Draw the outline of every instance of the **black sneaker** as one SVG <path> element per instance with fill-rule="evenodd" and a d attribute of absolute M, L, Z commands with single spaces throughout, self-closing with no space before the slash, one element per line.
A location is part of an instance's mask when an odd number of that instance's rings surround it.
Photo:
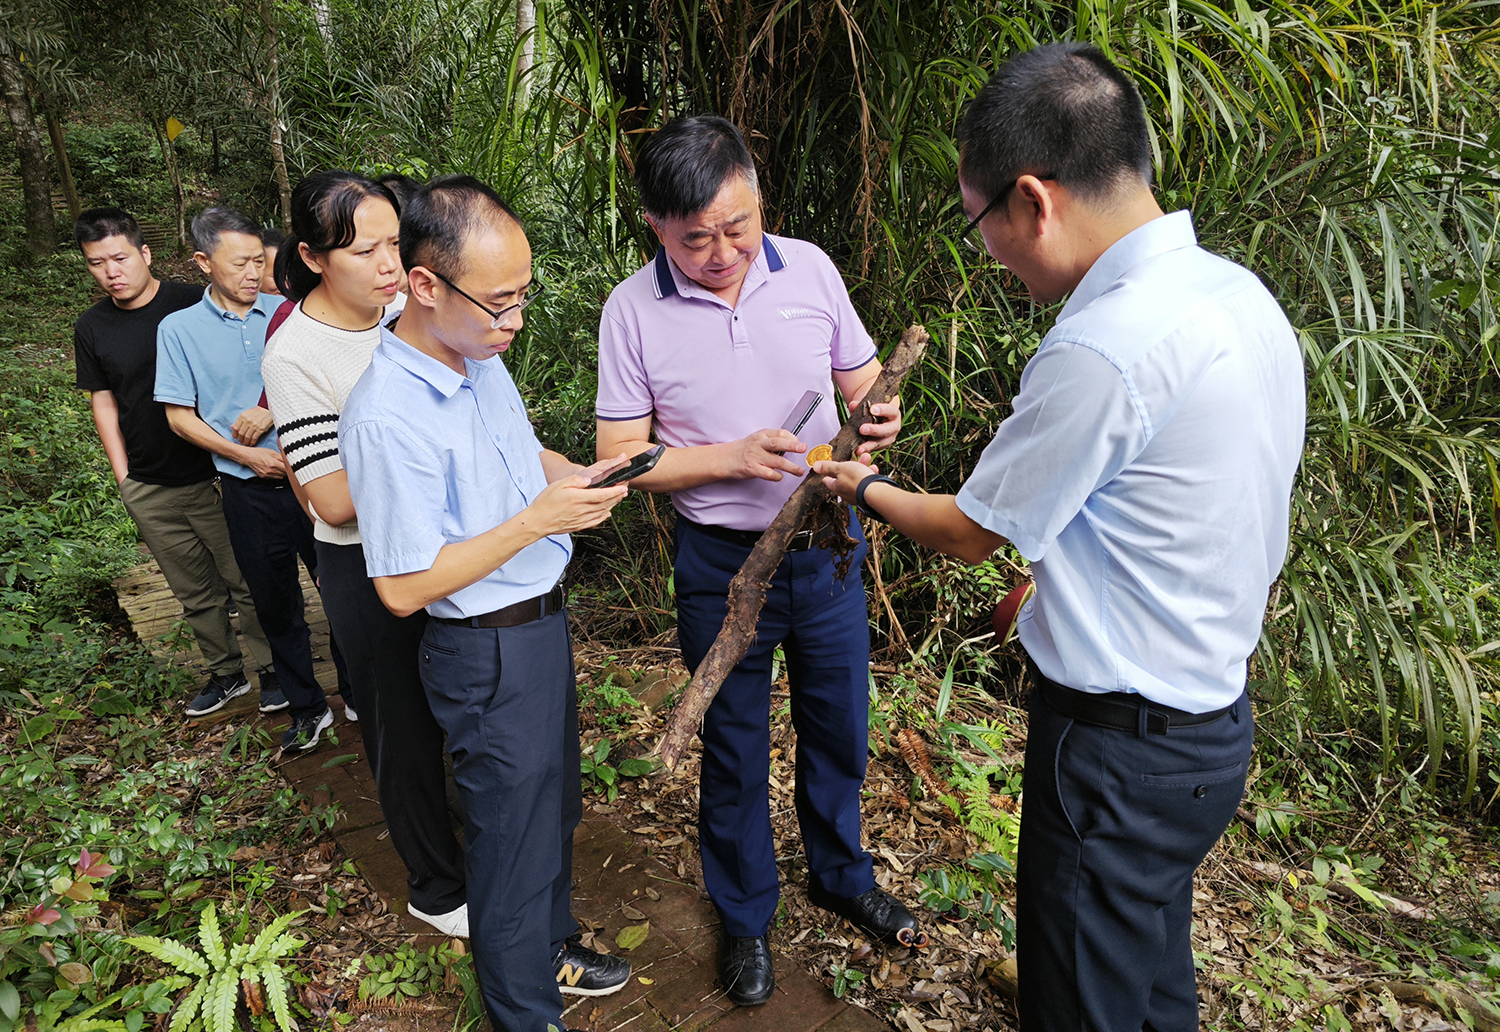
<path fill-rule="evenodd" d="M 623 958 L 600 953 L 582 945 L 580 937 L 576 935 L 569 938 L 553 960 L 559 990 L 562 994 L 582 996 L 604 996 L 617 992 L 628 983 L 632 966 Z"/>
<path fill-rule="evenodd" d="M 185 711 L 187 716 L 196 717 L 213 713 L 224 707 L 229 701 L 250 691 L 250 681 L 240 672 L 229 675 L 215 675 L 210 678 L 201 694 L 189 703 Z"/>
<path fill-rule="evenodd" d="M 311 750 L 318 744 L 322 732 L 333 724 L 332 710 L 326 707 L 321 713 L 294 719 L 280 741 L 282 752 L 301 752 Z"/>
<path fill-rule="evenodd" d="M 259 675 L 260 691 L 259 712 L 265 714 L 289 709 L 289 702 L 280 688 L 274 671 L 267 669 L 261 671 Z"/>

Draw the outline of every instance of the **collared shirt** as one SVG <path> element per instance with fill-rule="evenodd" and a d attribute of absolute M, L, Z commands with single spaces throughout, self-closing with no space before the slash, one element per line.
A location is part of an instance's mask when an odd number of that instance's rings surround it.
<path fill-rule="evenodd" d="M 1193 713 L 1229 706 L 1245 688 L 1247 658 L 1256 647 L 1270 586 L 1284 562 L 1288 543 L 1289 495 L 1302 448 L 1305 419 L 1304 371 L 1297 338 L 1277 302 L 1250 271 L 1199 248 L 1188 212 L 1157 218 L 1113 244 L 1086 273 L 1023 374 L 1014 407 L 958 495 L 958 508 L 981 525 L 1009 539 L 1030 562 L 1038 591 L 1017 622 L 1021 641 L 1044 675 L 1061 684 L 1089 692 L 1125 691 Z"/>
<path fill-rule="evenodd" d="M 348 398 L 339 421 L 339 446 L 360 528 L 369 576 L 393 576 L 431 569 L 442 546 L 469 540 L 490 530 L 522 511 L 548 485 L 540 459 L 542 447 L 529 423 L 522 398 L 499 356 L 483 362 L 466 361 L 466 376 L 405 343 L 388 328 L 382 327 L 380 344 Z M 433 616 L 451 618 L 478 616 L 545 593 L 557 584 L 571 555 L 570 536 L 560 533 L 527 546 L 487 577 L 426 607 Z"/>
<path fill-rule="evenodd" d="M 165 317 L 158 328 L 155 401 L 195 408 L 205 423 L 226 439 L 233 440 L 231 425 L 246 410 L 257 406 L 263 389 L 260 368 L 269 319 L 284 298 L 261 293 L 243 318 L 220 307 L 205 288 L 201 302 Z M 214 463 L 220 473 L 248 480 L 256 475 L 249 467 L 214 453 Z M 275 450 L 278 442 L 274 426 L 255 445 Z"/>
<path fill-rule="evenodd" d="M 807 390 L 820 391 L 824 398 L 798 437 L 810 446 L 832 440 L 841 426 L 832 372 L 858 369 L 876 358 L 876 350 L 850 300 L 840 274 L 827 255 L 809 242 L 763 234 L 763 244 L 747 273 L 734 307 L 682 274 L 662 249 L 653 261 L 616 286 L 604 307 L 600 331 L 597 416 L 614 422 L 654 416 L 656 438 L 670 447 L 691 447 L 736 441 L 758 430 L 781 427 Z M 672 494 L 675 509 L 695 522 L 753 531 L 764 530 L 802 480 L 787 474 L 778 482 L 757 479 L 714 482 Z"/>

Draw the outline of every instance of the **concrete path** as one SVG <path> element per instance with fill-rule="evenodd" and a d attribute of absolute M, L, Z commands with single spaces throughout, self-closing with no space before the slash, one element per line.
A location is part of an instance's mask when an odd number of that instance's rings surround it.
<path fill-rule="evenodd" d="M 574 845 L 574 914 L 616 953 L 615 938 L 624 927 L 650 924 L 645 941 L 628 954 L 634 973 L 626 989 L 598 999 L 564 997 L 572 1005 L 564 1017 L 570 1029 L 594 1032 L 694 1032 L 711 1027 L 717 1032 L 885 1032 L 891 1027 L 873 1015 L 834 998 L 829 989 L 786 956 L 777 961 L 778 990 L 770 1003 L 751 1009 L 736 1008 L 724 998 L 715 978 L 719 927 L 715 911 L 696 886 L 678 877 L 675 850 L 667 848 L 658 860 L 654 836 L 631 833 L 604 816 L 587 810 Z M 343 815 L 332 833 L 341 849 L 408 932 L 429 945 L 431 928 L 406 914 L 406 871 L 389 842 L 357 724 L 343 719 L 341 701 L 333 699 L 338 742 L 283 763 L 280 768 L 292 784 L 319 805 L 336 800 Z M 182 613 L 150 556 L 116 583 L 118 597 L 141 640 L 152 641 L 175 630 Z M 327 691 L 337 685 L 320 599 L 303 572 L 317 676 Z M 254 691 L 206 720 L 259 719 Z M 325 768 L 329 760 L 351 755 L 358 758 Z M 272 734 L 279 734 L 285 719 L 273 721 Z"/>

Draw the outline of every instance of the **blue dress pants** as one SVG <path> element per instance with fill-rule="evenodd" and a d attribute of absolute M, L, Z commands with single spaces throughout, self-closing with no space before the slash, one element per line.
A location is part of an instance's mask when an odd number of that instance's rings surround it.
<path fill-rule="evenodd" d="M 304 600 L 298 572 L 298 557 L 304 550 L 311 553 L 311 524 L 285 480 L 245 479 L 227 475 L 220 477 L 224 515 L 236 561 L 243 575 L 263 631 L 270 646 L 278 684 L 290 703 L 290 714 L 294 719 L 321 714 L 327 707 L 324 692 L 314 677 L 310 632 L 304 616 Z"/>
<path fill-rule="evenodd" d="M 1137 732 L 1086 724 L 1058 713 L 1035 688 L 1030 700 L 1017 890 L 1017 949 L 1020 1029 L 1030 1032 L 1197 1032 L 1198 1002 L 1190 936 L 1193 873 L 1232 819 L 1242 796 L 1253 738 L 1253 718 L 1244 694 L 1228 714 L 1211 723 L 1150 734 L 1143 719 Z"/>
<path fill-rule="evenodd" d="M 565 611 L 515 627 L 486 630 L 429 620 L 420 647 L 420 675 L 434 717 L 445 732 L 465 813 L 465 862 L 470 933 L 484 1005 L 491 1023 L 498 1032 L 546 1032 L 549 1023 L 562 1029 L 562 1002 L 551 959 L 577 929 L 570 907 L 573 834 L 582 812 L 576 694 L 570 634 Z"/>
<path fill-rule="evenodd" d="M 866 546 L 856 520 L 850 526 L 860 542 L 844 581 L 837 579 L 830 551 L 816 548 L 787 554 L 772 578 L 753 647 L 725 681 L 706 714 L 700 734 L 703 745 L 699 812 L 700 846 L 706 886 L 731 937 L 756 937 L 766 934 L 779 902 L 779 881 L 769 807 L 769 728 L 772 658 L 776 646 L 783 646 L 791 691 L 791 716 L 796 733 L 795 804 L 811 881 L 834 896 L 853 897 L 874 887 L 872 860 L 861 845 L 860 798 L 867 758 L 870 645 L 866 601 L 860 572 Z M 676 524 L 675 585 L 680 643 L 687 668 L 694 671 L 716 637 L 726 615 L 728 585 L 748 555 L 752 546 L 723 540 L 680 516 Z"/>

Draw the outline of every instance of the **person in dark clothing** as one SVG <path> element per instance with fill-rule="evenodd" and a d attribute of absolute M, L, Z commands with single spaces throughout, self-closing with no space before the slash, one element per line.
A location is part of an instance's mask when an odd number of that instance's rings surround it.
<path fill-rule="evenodd" d="M 78 317 L 74 335 L 76 387 L 89 391 L 93 419 L 126 507 L 183 610 L 211 675 L 207 684 L 186 709 L 191 717 L 213 712 L 250 688 L 230 614 L 236 607 L 252 663 L 260 673 L 263 713 L 287 706 L 271 672 L 272 656 L 229 541 L 212 456 L 171 432 L 162 404 L 154 400 L 157 325 L 168 315 L 199 302 L 203 288 L 156 278 L 151 271 L 152 255 L 133 216 L 117 207 L 98 207 L 83 211 L 73 230 L 95 282 L 109 295 Z"/>

